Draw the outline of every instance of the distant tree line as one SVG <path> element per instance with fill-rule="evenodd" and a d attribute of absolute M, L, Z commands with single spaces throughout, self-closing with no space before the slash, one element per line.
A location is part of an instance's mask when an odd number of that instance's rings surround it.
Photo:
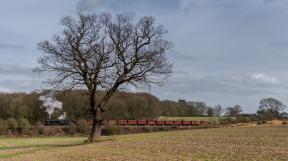
<path fill-rule="evenodd" d="M 160 101 L 156 97 L 146 93 L 131 93 L 119 92 L 110 100 L 107 106 L 108 107 L 105 116 L 106 119 L 154 119 L 158 118 L 161 114 L 160 107 Z M 48 91 L 40 92 L 24 93 L 0 93 L 0 120 L 7 120 L 11 118 L 18 120 L 23 119 L 27 119 L 30 123 L 34 124 L 38 121 L 43 122 L 49 117 L 45 111 L 45 108 L 40 108 L 42 103 L 39 99 L 40 95 L 45 95 Z M 68 119 L 75 121 L 82 119 L 89 120 L 91 116 L 87 115 L 89 109 L 87 104 L 88 96 L 86 90 L 77 90 L 67 93 L 60 93 L 60 92 L 56 94 L 56 100 L 63 102 L 63 110 L 57 110 L 57 108 L 51 116 L 51 119 L 55 119 L 59 117 L 64 111 L 67 115 Z"/>
<path fill-rule="evenodd" d="M 281 102 L 273 98 L 265 98 L 261 100 L 258 111 L 254 114 L 243 114 L 241 106 L 237 105 L 224 108 L 219 105 L 213 107 L 209 106 L 204 102 L 194 102 L 183 100 L 174 101 L 168 100 L 161 101 L 156 97 L 147 93 L 139 93 L 117 92 L 108 103 L 106 112 L 105 113 L 105 119 L 156 119 L 161 116 L 180 117 L 207 116 L 214 117 L 212 116 L 242 117 L 240 116 L 249 117 L 257 117 L 258 120 L 269 120 L 281 118 L 288 115 L 283 112 L 285 107 Z M 6 121 L 10 120 L 11 127 L 13 127 L 11 122 L 26 122 L 22 120 L 26 120 L 33 125 L 40 122 L 43 123 L 49 117 L 45 111 L 45 108 L 40 108 L 42 103 L 39 99 L 39 97 L 48 93 L 50 91 L 42 91 L 44 92 L 20 93 L 0 93 L 0 122 L 6 120 Z M 88 115 L 89 111 L 89 107 L 87 103 L 88 97 L 87 91 L 83 90 L 76 90 L 66 93 L 60 92 L 55 95 L 57 100 L 61 101 L 63 104 L 63 110 L 55 110 L 50 119 L 57 119 L 64 111 L 67 115 L 67 118 L 75 122 L 79 120 L 90 120 L 92 116 Z"/>
<path fill-rule="evenodd" d="M 193 102 L 182 100 L 178 100 L 178 102 L 174 101 L 164 100 L 166 101 L 161 101 L 161 111 L 163 116 L 181 116 L 186 117 L 193 116 L 197 117 L 206 116 L 212 117 L 217 116 L 227 116 L 232 117 L 240 115 L 242 111 L 242 109 L 240 105 L 231 106 L 231 107 L 224 108 L 220 105 L 217 105 L 213 107 L 209 106 L 207 106 L 205 102 Z"/>

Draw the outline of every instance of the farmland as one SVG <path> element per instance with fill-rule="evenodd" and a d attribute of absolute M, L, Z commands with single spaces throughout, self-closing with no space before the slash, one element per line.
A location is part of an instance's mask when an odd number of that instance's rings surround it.
<path fill-rule="evenodd" d="M 64 161 L 69 160 L 156 160 L 244 160 L 283 160 L 287 160 L 288 156 L 288 126 L 268 126 L 223 128 L 190 130 L 184 131 L 162 132 L 153 133 L 103 137 L 101 142 L 92 144 L 83 144 L 84 138 L 78 137 L 63 137 L 41 138 L 0 138 L 0 160 L 23 160 L 27 161 L 42 160 L 47 160 L 51 161 L 56 160 Z"/>

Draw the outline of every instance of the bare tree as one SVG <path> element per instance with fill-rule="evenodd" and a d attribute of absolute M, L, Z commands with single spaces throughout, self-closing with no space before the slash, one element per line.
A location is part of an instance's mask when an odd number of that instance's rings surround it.
<path fill-rule="evenodd" d="M 214 108 L 215 115 L 217 116 L 221 116 L 221 115 L 223 111 L 223 107 L 222 109 L 221 105 L 216 105 Z"/>
<path fill-rule="evenodd" d="M 227 107 L 226 110 L 226 114 L 224 115 L 228 116 L 232 116 L 233 117 L 239 115 L 242 111 L 242 109 L 240 105 L 235 105 L 232 107 Z"/>
<path fill-rule="evenodd" d="M 53 36 L 53 40 L 40 42 L 38 46 L 43 54 L 39 59 L 40 69 L 42 71 L 56 72 L 55 79 L 49 79 L 48 82 L 52 87 L 59 89 L 87 88 L 89 95 L 90 109 L 93 119 L 92 129 L 89 137 L 87 141 L 92 142 L 97 141 L 101 135 L 101 126 L 106 105 L 111 97 L 118 89 L 133 86 L 137 88 L 144 87 L 150 87 L 151 83 L 162 85 L 164 81 L 171 72 L 171 65 L 167 61 L 166 56 L 172 44 L 163 37 L 167 32 L 162 25 L 156 25 L 154 17 L 143 17 L 137 23 L 133 23 L 128 17 L 120 14 L 113 16 L 107 13 L 89 15 L 79 14 L 77 18 L 71 17 L 62 17 L 61 23 L 64 27 L 62 32 Z M 105 91 L 104 96 L 99 97 L 96 92 L 100 90 Z"/>

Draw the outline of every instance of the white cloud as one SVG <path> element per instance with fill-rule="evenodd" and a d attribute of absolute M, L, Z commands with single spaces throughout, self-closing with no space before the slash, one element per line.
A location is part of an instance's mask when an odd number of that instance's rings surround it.
<path fill-rule="evenodd" d="M 12 93 L 17 91 L 9 88 L 2 87 L 4 88 L 0 87 L 0 92 L 8 93 Z"/>
<path fill-rule="evenodd" d="M 271 84 L 278 84 L 279 80 L 275 77 L 268 76 L 261 73 L 256 73 L 258 74 L 252 74 L 251 76 L 252 80 L 258 82 L 258 83 Z"/>
<path fill-rule="evenodd" d="M 270 86 L 268 87 L 274 86 L 278 86 L 279 84 L 279 80 L 275 77 L 270 76 L 260 73 L 248 74 L 238 73 L 236 74 L 224 75 L 222 80 L 229 83 L 236 84 L 253 87 L 265 87 Z"/>

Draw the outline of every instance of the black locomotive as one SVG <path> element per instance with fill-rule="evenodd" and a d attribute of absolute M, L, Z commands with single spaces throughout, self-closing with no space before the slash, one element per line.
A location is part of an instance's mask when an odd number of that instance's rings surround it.
<path fill-rule="evenodd" d="M 59 119 L 55 120 L 57 119 L 53 120 L 50 119 L 45 121 L 45 126 L 67 126 L 71 125 L 72 122 L 70 120 L 64 119 Z"/>

